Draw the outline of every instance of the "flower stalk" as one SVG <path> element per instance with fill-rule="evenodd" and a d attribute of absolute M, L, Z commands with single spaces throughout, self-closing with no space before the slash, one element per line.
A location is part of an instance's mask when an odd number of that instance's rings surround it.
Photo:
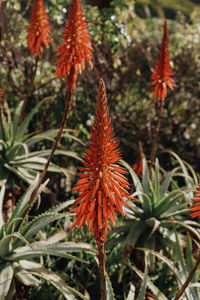
<path fill-rule="evenodd" d="M 157 152 L 159 136 L 161 123 L 162 115 L 163 103 L 164 102 L 160 100 L 159 103 L 160 104 L 156 106 L 157 108 L 157 115 L 158 117 L 155 131 L 154 135 L 153 142 L 152 150 L 150 160 L 150 169 L 149 167 L 150 178 L 152 178 L 152 170 L 155 159 L 156 153 Z"/>
<path fill-rule="evenodd" d="M 91 58 L 92 59 L 91 54 L 92 50 L 89 33 L 87 30 L 87 26 L 83 12 L 80 0 L 72 0 L 70 8 L 69 16 L 69 20 L 67 21 L 63 37 L 65 41 L 63 45 L 62 44 L 58 50 L 60 59 L 57 64 L 57 70 L 56 75 L 59 77 L 64 77 L 68 76 L 67 85 L 67 97 L 65 110 L 63 118 L 57 135 L 49 156 L 46 163 L 42 173 L 41 174 L 38 183 L 31 196 L 29 203 L 29 207 L 26 211 L 23 219 L 21 225 L 26 217 L 28 212 L 33 204 L 37 195 L 39 189 L 45 177 L 50 163 L 57 148 L 69 115 L 73 94 L 76 87 L 77 80 L 77 76 L 85 67 L 85 59 L 92 68 Z M 38 0 L 35 0 L 35 4 Z M 38 49 L 41 51 L 41 48 Z"/>
<path fill-rule="evenodd" d="M 100 80 L 98 98 L 93 126 L 91 132 L 89 146 L 84 155 L 82 163 L 85 166 L 78 168 L 81 172 L 77 174 L 80 178 L 73 189 L 75 191 L 79 191 L 79 195 L 74 204 L 75 208 L 70 211 L 76 213 L 76 218 L 71 226 L 72 230 L 77 224 L 80 230 L 87 221 L 88 228 L 93 231 L 95 243 L 98 247 L 99 252 L 98 256 L 100 276 L 101 296 L 101 300 L 106 300 L 107 295 L 106 286 L 106 276 L 105 263 L 106 257 L 104 247 L 107 237 L 107 231 L 111 229 L 110 222 L 114 225 L 116 218 L 115 212 L 119 212 L 124 216 L 123 205 L 129 206 L 123 198 L 130 198 L 128 191 L 129 185 L 124 175 L 126 172 L 122 167 L 116 164 L 120 160 L 121 156 L 118 147 L 118 143 L 114 135 L 110 117 L 109 117 L 106 98 L 106 92 L 103 80 Z"/>
<path fill-rule="evenodd" d="M 152 149 L 150 159 L 150 179 L 152 176 L 152 170 L 155 159 L 156 151 L 157 153 L 159 135 L 160 131 L 161 122 L 163 106 L 164 101 L 167 95 L 167 87 L 172 90 L 174 89 L 172 85 L 174 81 L 171 76 L 173 75 L 172 71 L 171 70 L 169 54 L 168 48 L 169 42 L 169 36 L 168 29 L 167 20 L 165 20 L 163 31 L 163 38 L 159 56 L 157 60 L 155 68 L 152 75 L 152 81 L 151 86 L 155 85 L 154 92 L 154 98 L 156 102 L 156 108 L 157 106 L 158 115 L 157 113 L 158 118 L 157 122 L 154 136 Z"/>
<path fill-rule="evenodd" d="M 43 0 L 34 0 L 32 9 L 31 11 L 30 24 L 28 27 L 28 31 L 27 40 L 28 46 L 31 52 L 37 56 L 39 56 L 39 54 L 43 52 L 43 46 L 44 46 L 48 47 L 50 43 L 50 30 L 51 32 L 50 25 L 48 19 L 48 17 L 45 11 L 45 8 Z"/>
<path fill-rule="evenodd" d="M 98 256 L 99 264 L 100 282 L 100 288 L 101 300 L 107 300 L 106 280 L 106 272 L 105 268 L 106 262 L 106 257 L 105 253 L 104 244 L 102 244 L 102 245 L 98 247 L 98 252 L 99 250 Z"/>
<path fill-rule="evenodd" d="M 195 273 L 200 265 L 200 254 L 197 258 L 195 265 L 194 265 L 189 274 L 185 282 L 179 290 L 176 295 L 174 299 L 175 300 L 181 299 L 180 298 L 188 286 L 192 279 Z"/>
<path fill-rule="evenodd" d="M 176 295 L 174 299 L 175 300 L 181 299 L 180 298 L 188 286 L 192 279 L 195 273 L 200 265 L 200 253 L 199 256 L 198 256 L 195 264 L 191 270 L 185 282 L 179 290 Z M 189 207 L 190 209 L 191 214 L 190 215 L 191 218 L 196 218 L 197 216 L 200 220 L 200 183 L 199 186 L 192 200 L 193 201 L 197 202 L 197 203 Z"/>

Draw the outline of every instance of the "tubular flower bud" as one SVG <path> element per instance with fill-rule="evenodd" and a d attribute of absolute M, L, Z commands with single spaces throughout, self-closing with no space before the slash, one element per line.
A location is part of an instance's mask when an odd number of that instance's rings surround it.
<path fill-rule="evenodd" d="M 170 64 L 169 51 L 168 53 L 169 37 L 167 21 L 168 20 L 165 20 L 163 38 L 160 52 L 155 68 L 152 75 L 152 80 L 151 86 L 155 85 L 154 92 L 154 98 L 156 101 L 159 97 L 163 102 L 167 94 L 167 87 L 172 90 L 174 89 L 172 85 L 174 81 L 171 77 L 173 74 L 171 70 Z"/>
<path fill-rule="evenodd" d="M 76 224 L 80 228 L 87 222 L 89 230 L 93 230 L 95 243 L 99 246 L 105 243 L 107 236 L 107 231 L 110 227 L 109 222 L 113 224 L 117 218 L 115 212 L 120 213 L 124 216 L 123 208 L 123 204 L 129 206 L 124 199 L 124 197 L 128 198 L 130 197 L 127 189 L 129 189 L 129 185 L 124 175 L 126 172 L 123 167 L 119 166 L 117 163 L 121 157 L 117 141 L 114 135 L 110 117 L 109 117 L 107 105 L 105 88 L 103 80 L 100 80 L 100 84 L 98 98 L 93 126 L 91 132 L 89 146 L 84 155 L 82 162 L 84 166 L 79 168 L 81 172 L 77 174 L 80 178 L 73 190 L 81 192 L 74 204 L 75 208 L 71 211 L 76 213 L 76 218 L 71 227 L 71 230 Z"/>
<path fill-rule="evenodd" d="M 91 62 L 93 49 L 92 49 L 90 37 L 87 25 L 80 0 L 72 0 L 70 8 L 68 21 L 67 21 L 63 35 L 64 42 L 57 51 L 57 56 L 59 59 L 57 62 L 57 70 L 55 73 L 59 78 L 68 76 L 67 85 L 67 92 L 72 93 L 76 86 L 77 78 L 78 74 L 84 70 L 85 66 L 85 59 L 91 68 L 93 63 Z"/>
<path fill-rule="evenodd" d="M 38 55 L 43 52 L 43 46 L 45 46 L 48 48 L 50 41 L 50 31 L 51 31 L 49 22 L 48 21 L 48 17 L 45 11 L 45 8 L 43 0 L 34 0 L 30 19 L 30 24 L 28 27 L 27 43 L 29 48 L 32 53 Z"/>

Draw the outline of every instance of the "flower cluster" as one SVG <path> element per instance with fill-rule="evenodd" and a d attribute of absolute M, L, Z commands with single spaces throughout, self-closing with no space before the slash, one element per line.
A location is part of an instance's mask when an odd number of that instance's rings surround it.
<path fill-rule="evenodd" d="M 71 93 L 75 90 L 78 73 L 80 73 L 84 70 L 85 66 L 85 59 L 91 68 L 93 63 L 91 62 L 92 54 L 93 49 L 92 48 L 89 34 L 87 25 L 80 0 L 72 0 L 69 13 L 69 17 L 65 27 L 63 38 L 65 41 L 59 48 L 57 51 L 59 59 L 57 63 L 57 70 L 55 74 L 60 78 L 61 77 L 65 78 L 67 74 L 68 78 L 67 85 L 67 92 Z"/>
<path fill-rule="evenodd" d="M 200 220 L 200 185 L 199 183 L 199 187 L 196 192 L 193 199 L 192 200 L 196 202 L 198 202 L 190 207 L 191 215 L 190 213 L 191 218 L 193 218 L 198 217 Z"/>
<path fill-rule="evenodd" d="M 103 80 L 100 80 L 100 84 L 97 104 L 93 127 L 91 131 L 91 136 L 89 146 L 83 158 L 83 162 L 84 167 L 80 167 L 81 173 L 77 174 L 80 178 L 73 190 L 81 192 L 74 205 L 80 204 L 71 211 L 76 213 L 76 218 L 70 229 L 77 225 L 81 228 L 87 220 L 89 230 L 93 230 L 95 243 L 100 247 L 106 241 L 107 235 L 107 230 L 110 229 L 109 219 L 113 225 L 116 219 L 115 212 L 120 212 L 123 216 L 123 204 L 128 205 L 124 199 L 129 197 L 127 190 L 129 186 L 124 175 L 126 172 L 122 167 L 116 164 L 120 160 L 121 156 L 118 147 L 118 143 L 113 133 L 113 129 L 108 112 L 105 87 Z"/>
<path fill-rule="evenodd" d="M 43 50 L 43 45 L 47 47 L 49 47 L 48 46 L 50 42 L 50 25 L 48 21 L 48 17 L 45 11 L 45 7 L 43 1 L 44 0 L 34 0 L 32 9 L 31 13 L 30 24 L 28 27 L 28 33 L 27 38 L 28 46 L 33 55 L 34 54 L 39 55 Z"/>
<path fill-rule="evenodd" d="M 172 85 L 174 81 L 171 77 L 173 74 L 171 70 L 170 64 L 170 60 L 168 51 L 169 37 L 168 29 L 167 20 L 165 20 L 164 27 L 164 31 L 160 54 L 156 63 L 156 64 L 152 77 L 153 83 L 152 81 L 151 86 L 155 85 L 154 94 L 154 98 L 156 101 L 158 97 L 159 98 L 163 101 L 165 98 L 167 94 L 167 87 L 168 87 L 172 90 L 174 89 Z"/>

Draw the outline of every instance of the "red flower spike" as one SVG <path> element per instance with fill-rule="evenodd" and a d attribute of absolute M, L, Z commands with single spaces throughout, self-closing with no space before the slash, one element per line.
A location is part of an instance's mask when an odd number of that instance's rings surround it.
<path fill-rule="evenodd" d="M 5 101 L 1 98 L 2 93 L 2 89 L 0 87 L 0 102 L 1 102 Z"/>
<path fill-rule="evenodd" d="M 152 81 L 151 86 L 155 85 L 154 94 L 154 98 L 156 101 L 159 97 L 163 102 L 167 94 L 167 87 L 172 90 L 174 89 L 172 85 L 174 81 L 171 77 L 173 74 L 171 70 L 170 64 L 169 51 L 168 53 L 169 36 L 168 29 L 167 20 L 165 20 L 164 27 L 164 31 L 160 54 L 156 63 L 156 64 L 152 77 L 153 83 Z"/>
<path fill-rule="evenodd" d="M 83 157 L 83 165 L 85 166 L 80 168 L 81 171 L 86 172 L 77 174 L 80 178 L 73 189 L 75 191 L 79 191 L 80 195 L 76 200 L 74 205 L 78 205 L 71 211 L 76 213 L 76 218 L 71 227 L 71 229 L 78 224 L 80 229 L 87 220 L 89 230 L 93 230 L 95 243 L 99 246 L 106 242 L 107 234 L 107 230 L 110 229 L 109 219 L 113 225 L 116 219 L 115 212 L 120 212 L 123 216 L 123 204 L 129 206 L 125 201 L 123 197 L 130 198 L 128 191 L 129 185 L 124 175 L 126 172 L 123 167 L 116 164 L 120 159 L 121 157 L 118 147 L 118 143 L 113 133 L 113 129 L 108 112 L 105 87 L 103 80 L 100 80 L 100 84 L 97 104 L 93 127 L 91 131 L 89 146 Z"/>
<path fill-rule="evenodd" d="M 57 70 L 55 73 L 59 78 L 68 76 L 67 87 L 67 92 L 71 93 L 75 90 L 78 73 L 80 73 L 84 70 L 85 66 L 85 59 L 92 69 L 92 61 L 91 63 L 92 53 L 93 49 L 92 49 L 90 37 L 88 30 L 87 24 L 84 17 L 83 12 L 82 6 L 80 0 L 72 0 L 69 13 L 69 17 L 65 27 L 63 38 L 65 41 L 59 48 L 57 51 L 57 57 L 60 57 L 57 63 Z"/>
<path fill-rule="evenodd" d="M 200 220 L 200 185 L 199 183 L 199 187 L 196 192 L 193 199 L 191 200 L 199 202 L 195 204 L 191 206 L 190 205 L 190 210 L 191 212 L 190 217 L 193 218 L 198 217 Z"/>
<path fill-rule="evenodd" d="M 48 21 L 48 17 L 45 11 L 45 8 L 43 0 L 34 0 L 30 19 L 30 24 L 28 27 L 27 43 L 29 48 L 32 53 L 38 55 L 43 52 L 43 45 L 47 47 L 48 48 L 50 41 L 49 42 L 50 36 L 50 31 L 51 31 L 49 22 Z"/>

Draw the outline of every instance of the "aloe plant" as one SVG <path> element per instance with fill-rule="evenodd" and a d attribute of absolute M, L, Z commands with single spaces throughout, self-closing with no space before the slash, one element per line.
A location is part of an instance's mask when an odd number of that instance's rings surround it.
<path fill-rule="evenodd" d="M 20 199 L 7 224 L 4 224 L 1 220 L 0 236 L 0 299 L 15 299 L 15 288 L 16 280 L 19 280 L 23 284 L 28 286 L 32 285 L 38 287 L 41 283 L 40 278 L 47 280 L 52 284 L 63 294 L 66 299 L 74 299 L 78 296 L 83 299 L 86 299 L 86 297 L 65 283 L 61 276 L 44 267 L 43 265 L 35 262 L 34 259 L 45 255 L 51 255 L 80 261 L 85 263 L 85 261 L 69 253 L 76 252 L 85 251 L 96 255 L 96 249 L 86 243 L 64 242 L 60 241 L 66 236 L 66 232 L 61 232 L 56 234 L 45 240 L 35 241 L 35 235 L 47 225 L 66 216 L 66 213 L 62 213 L 61 210 L 71 205 L 73 201 L 67 201 L 30 220 L 24 217 L 28 207 L 30 210 L 29 203 L 30 197 L 38 181 L 38 175 L 34 182 Z M 5 189 L 5 184 L 1 187 L 0 198 L 0 221 L 2 218 L 2 206 Z M 37 196 L 43 191 L 47 183 L 47 180 L 40 188 Z M 67 217 L 71 217 L 69 213 Z"/>
<path fill-rule="evenodd" d="M 199 234 L 200 224 L 189 219 L 189 211 L 188 207 L 191 194 L 197 183 L 197 179 L 192 169 L 183 162 L 175 153 L 171 153 L 177 159 L 178 165 L 172 171 L 167 172 L 160 167 L 157 159 L 156 161 L 155 168 L 152 173 L 152 179 L 150 179 L 147 163 L 145 159 L 143 161 L 143 173 L 141 181 L 132 169 L 126 162 L 121 162 L 129 171 L 135 187 L 135 191 L 132 196 L 137 199 L 129 202 L 131 208 L 125 208 L 126 212 L 126 216 L 111 234 L 111 237 L 106 246 L 108 250 L 114 245 L 122 244 L 124 249 L 122 262 L 125 263 L 135 247 L 142 247 L 157 250 L 164 249 L 165 253 L 170 253 L 170 249 L 175 248 L 174 229 L 175 225 L 179 234 L 185 234 L 188 230 L 199 241 Z M 121 281 L 124 267 L 122 266 L 119 277 Z M 154 265 L 154 261 L 151 255 L 151 269 Z"/>
<path fill-rule="evenodd" d="M 175 228 L 175 234 L 176 246 L 174 250 L 171 258 L 166 257 L 163 253 L 149 249 L 141 248 L 137 249 L 145 252 L 146 254 L 150 254 L 156 257 L 160 261 L 168 267 L 171 273 L 173 273 L 174 277 L 177 280 L 171 284 L 171 294 L 170 299 L 175 296 L 178 290 L 184 283 L 189 273 L 192 269 L 195 261 L 192 248 L 192 241 L 189 235 L 184 239 L 184 248 L 181 244 L 181 240 Z M 195 273 L 189 285 L 184 292 L 184 296 L 180 299 L 189 300 L 200 300 L 199 289 L 199 281 L 200 275 L 199 273 Z M 160 292 L 158 288 L 154 289 L 151 289 L 151 286 L 153 284 L 153 280 L 149 276 L 149 283 L 146 284 L 152 291 L 155 296 L 160 296 Z M 142 280 L 145 278 L 145 274 L 133 266 L 129 265 L 131 269 L 139 275 Z"/>
<path fill-rule="evenodd" d="M 37 151 L 33 150 L 33 147 L 45 140 L 49 140 L 53 142 L 54 138 L 57 134 L 57 130 L 51 130 L 40 133 L 28 133 L 27 131 L 29 123 L 44 101 L 49 99 L 44 99 L 27 115 L 23 121 L 20 120 L 23 106 L 23 101 L 20 103 L 12 118 L 7 102 L 4 102 L 1 107 L 0 130 L 0 181 L 6 181 L 7 188 L 12 186 L 21 180 L 29 184 L 32 184 L 38 172 L 39 172 L 43 169 L 51 149 L 45 149 Z M 79 159 L 78 155 L 74 152 L 68 151 L 57 150 L 56 155 L 64 155 Z M 51 163 L 48 169 L 51 172 L 66 172 L 69 171 L 61 167 Z M 66 130 L 63 136 L 73 139 L 81 143 L 79 139 L 72 135 L 73 130 Z"/>

